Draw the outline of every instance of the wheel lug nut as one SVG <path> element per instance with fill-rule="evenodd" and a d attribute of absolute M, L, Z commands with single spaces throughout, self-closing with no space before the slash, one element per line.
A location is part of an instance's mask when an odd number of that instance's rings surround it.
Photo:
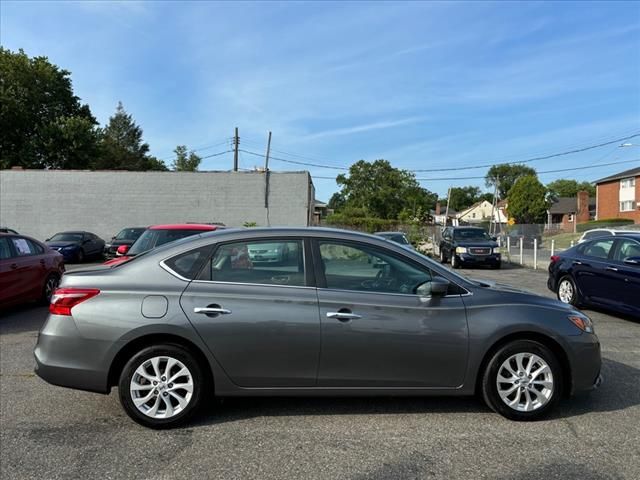
<path fill-rule="evenodd" d="M 159 383 L 157 381 L 153 381 L 153 385 L 157 385 Z"/>
<path fill-rule="evenodd" d="M 167 396 L 167 392 L 163 392 L 162 395 L 166 397 Z"/>
<path fill-rule="evenodd" d="M 173 383 L 169 383 L 168 386 L 170 388 L 174 387 L 173 386 Z"/>
<path fill-rule="evenodd" d="M 164 377 L 163 375 L 161 378 L 161 381 L 165 381 L 166 379 L 165 375 Z"/>
<path fill-rule="evenodd" d="M 519 383 L 519 380 L 516 379 L 514 383 L 517 384 Z"/>
<path fill-rule="evenodd" d="M 158 390 L 154 390 L 153 392 L 156 396 L 158 394 Z"/>
<path fill-rule="evenodd" d="M 530 375 L 528 375 L 528 379 L 531 379 L 533 377 Z"/>
<path fill-rule="evenodd" d="M 518 374 L 521 378 L 523 376 L 523 372 L 519 372 Z"/>

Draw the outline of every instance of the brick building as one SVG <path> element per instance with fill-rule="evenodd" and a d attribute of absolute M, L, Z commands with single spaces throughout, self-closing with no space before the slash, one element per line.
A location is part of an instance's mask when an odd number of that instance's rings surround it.
<path fill-rule="evenodd" d="M 587 222 L 594 216 L 595 202 L 589 196 L 588 192 L 584 191 L 579 191 L 576 197 L 559 197 L 550 207 L 548 211 L 548 229 L 552 228 L 566 232 L 575 232 L 577 229 L 577 224 Z"/>
<path fill-rule="evenodd" d="M 633 219 L 636 223 L 640 223 L 640 166 L 596 181 L 597 194 L 596 209 L 596 218 L 599 220 L 613 218 L 624 218 Z"/>

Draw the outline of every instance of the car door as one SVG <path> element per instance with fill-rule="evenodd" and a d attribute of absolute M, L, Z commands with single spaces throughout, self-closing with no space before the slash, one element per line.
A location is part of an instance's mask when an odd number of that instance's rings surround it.
<path fill-rule="evenodd" d="M 27 300 L 39 297 L 41 289 L 41 281 L 42 273 L 45 267 L 40 261 L 44 261 L 32 242 L 25 238 L 16 236 L 10 238 L 15 254 L 11 267 L 14 271 L 15 275 L 15 290 L 16 298 L 23 300 Z"/>
<path fill-rule="evenodd" d="M 617 282 L 615 278 L 615 272 L 609 268 L 610 258 L 613 252 L 613 246 L 615 239 L 611 237 L 585 242 L 578 250 L 578 255 L 572 260 L 572 270 L 577 285 L 581 293 L 588 301 L 605 305 L 611 304 L 612 299 L 617 295 L 615 291 Z"/>
<path fill-rule="evenodd" d="M 451 294 L 441 297 L 423 298 L 415 293 L 417 286 L 432 279 L 434 275 L 429 269 L 391 250 L 359 242 L 319 239 L 314 241 L 314 254 L 319 275 L 318 290 L 322 338 L 322 348 L 318 379 L 318 385 L 324 387 L 366 387 L 371 388 L 402 387 L 455 387 L 462 384 L 467 364 L 468 332 L 465 308 L 458 287 L 452 285 Z"/>
<path fill-rule="evenodd" d="M 6 304 L 15 300 L 18 296 L 20 292 L 20 287 L 18 265 L 15 258 L 17 255 L 13 249 L 10 237 L 0 237 L 0 304 Z"/>
<path fill-rule="evenodd" d="M 320 325 L 317 298 L 312 272 L 308 270 L 309 260 L 308 243 L 299 238 L 271 238 L 263 240 L 235 241 L 218 245 L 197 280 L 191 282 L 181 297 L 181 304 L 185 313 L 231 380 L 240 387 L 313 387 L 316 381 L 320 342 Z M 267 243 L 272 250 L 277 243 L 285 253 L 278 261 L 251 259 L 248 251 L 265 250 Z"/>
<path fill-rule="evenodd" d="M 616 308 L 629 311 L 631 313 L 640 314 L 640 264 L 628 260 L 640 258 L 640 242 L 632 239 L 622 238 L 615 241 L 612 259 L 608 266 L 610 274 L 614 283 L 614 288 L 610 289 L 613 295 L 612 300 L 616 305 Z"/>

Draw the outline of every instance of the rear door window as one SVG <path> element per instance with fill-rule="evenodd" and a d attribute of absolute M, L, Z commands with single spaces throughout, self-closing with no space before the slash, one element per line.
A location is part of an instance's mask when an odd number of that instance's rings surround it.
<path fill-rule="evenodd" d="M 246 241 L 223 244 L 218 247 L 198 278 L 200 280 L 222 282 L 290 286 L 306 286 L 303 244 L 301 240 L 281 239 L 259 241 Z"/>
<path fill-rule="evenodd" d="M 3 237 L 0 237 L 0 260 L 7 259 L 12 257 L 12 253 L 8 239 Z"/>
<path fill-rule="evenodd" d="M 606 240 L 597 240 L 590 243 L 584 246 L 582 252 L 584 256 L 606 260 L 608 257 L 614 242 L 614 239 L 608 239 Z"/>
<path fill-rule="evenodd" d="M 38 254 L 38 251 L 33 243 L 33 242 L 21 237 L 15 237 L 11 239 L 14 247 L 15 252 L 16 252 L 18 257 L 34 255 Z"/>

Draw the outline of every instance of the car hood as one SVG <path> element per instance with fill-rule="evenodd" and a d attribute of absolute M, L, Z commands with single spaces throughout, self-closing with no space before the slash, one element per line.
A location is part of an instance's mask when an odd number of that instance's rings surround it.
<path fill-rule="evenodd" d="M 469 279 L 473 282 L 480 284 L 480 287 L 475 287 L 485 291 L 489 291 L 496 294 L 506 296 L 516 294 L 527 300 L 527 303 L 533 303 L 544 306 L 566 310 L 573 310 L 572 306 L 563 303 L 553 298 L 549 298 L 528 290 L 514 287 L 509 285 L 496 282 L 491 280 L 481 279 Z"/>
<path fill-rule="evenodd" d="M 122 263 L 134 257 L 128 256 L 124 255 L 126 256 L 119 256 L 110 260 L 107 261 L 102 264 L 103 266 L 107 266 L 111 267 L 118 264 Z"/>
<path fill-rule="evenodd" d="M 54 241 L 52 242 L 46 242 L 46 244 L 50 247 L 61 247 L 74 246 L 78 246 L 78 242 L 68 241 Z"/>

